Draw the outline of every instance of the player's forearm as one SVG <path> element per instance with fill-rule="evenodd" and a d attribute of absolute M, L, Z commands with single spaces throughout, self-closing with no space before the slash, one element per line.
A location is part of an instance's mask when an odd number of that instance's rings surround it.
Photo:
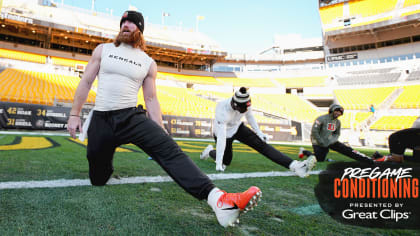
<path fill-rule="evenodd" d="M 226 136 L 222 134 L 221 135 L 217 137 L 216 152 L 216 164 L 220 163 L 221 165 L 223 162 L 223 158 L 226 146 Z"/>
<path fill-rule="evenodd" d="M 157 123 L 157 124 L 163 128 L 164 128 L 162 117 L 162 115 L 160 105 L 157 99 L 155 98 L 151 98 L 153 99 L 146 99 L 145 104 L 146 102 L 146 108 L 150 119 L 151 119 Z"/>
<path fill-rule="evenodd" d="M 326 146 L 328 144 L 325 144 L 329 141 L 328 140 L 324 140 L 320 135 L 318 131 L 314 131 L 316 132 L 312 132 L 312 134 L 318 145 L 322 146 Z"/>
<path fill-rule="evenodd" d="M 312 128 L 311 133 L 314 138 L 318 143 L 322 143 L 322 139 L 321 138 L 319 129 L 315 128 Z"/>
<path fill-rule="evenodd" d="M 91 86 L 91 84 L 88 84 L 86 81 L 82 80 L 81 81 L 76 90 L 72 107 L 70 114 L 73 115 L 79 115 L 83 105 L 85 102 L 88 96 Z"/>
<path fill-rule="evenodd" d="M 220 164 L 221 165 L 223 161 L 223 158 L 226 146 L 226 125 L 223 123 L 218 123 L 217 121 L 215 127 L 214 125 L 215 132 L 216 138 L 217 136 L 216 153 L 216 164 Z"/>
<path fill-rule="evenodd" d="M 261 133 L 260 129 L 259 128 L 258 124 L 255 119 L 253 115 L 250 113 L 249 112 L 246 116 L 248 122 L 252 128 L 256 133 Z"/>

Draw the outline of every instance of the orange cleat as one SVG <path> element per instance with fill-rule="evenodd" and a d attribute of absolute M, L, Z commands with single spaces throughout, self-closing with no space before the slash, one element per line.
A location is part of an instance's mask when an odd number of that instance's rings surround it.
<path fill-rule="evenodd" d="M 377 162 L 389 162 L 402 163 L 404 160 L 403 156 L 395 155 L 386 155 L 380 158 L 375 159 L 374 161 Z"/>
<path fill-rule="evenodd" d="M 258 201 L 262 194 L 261 190 L 257 187 L 253 186 L 246 191 L 241 193 L 226 193 L 225 191 L 221 191 L 225 193 L 219 198 L 219 199 L 217 203 L 217 207 L 221 208 L 225 205 L 230 206 L 237 206 L 241 211 L 245 210 L 246 211 L 250 209 L 246 207 L 249 205 L 248 207 L 253 207 L 254 205 L 256 206 Z"/>
<path fill-rule="evenodd" d="M 258 203 L 262 195 L 261 191 L 258 187 L 252 186 L 247 191 L 240 193 L 227 193 L 224 191 L 218 189 L 214 189 L 209 195 L 208 200 L 209 205 L 213 208 L 219 223 L 222 227 L 233 226 L 239 224 L 239 217 L 243 214 L 254 208 Z"/>
<path fill-rule="evenodd" d="M 375 159 L 374 158 L 374 162 L 386 162 L 387 160 L 387 156 L 382 156 L 382 157 Z"/>

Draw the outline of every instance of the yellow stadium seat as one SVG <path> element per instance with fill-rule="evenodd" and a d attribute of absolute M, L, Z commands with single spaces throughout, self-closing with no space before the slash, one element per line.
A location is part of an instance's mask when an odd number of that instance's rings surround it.
<path fill-rule="evenodd" d="M 1 49 L 0 47 L 0 57 L 7 58 L 15 60 L 27 61 L 44 64 L 46 63 L 46 56 L 37 54 L 24 52 L 6 49 Z"/>
<path fill-rule="evenodd" d="M 383 13 L 388 12 L 394 9 L 398 1 L 399 0 L 385 0 L 387 1 L 379 0 L 355 0 L 353 1 L 349 1 L 349 8 L 350 16 L 357 16 L 366 17 L 376 15 Z"/>
<path fill-rule="evenodd" d="M 63 102 L 72 102 L 74 93 L 80 80 L 77 76 L 69 76 L 39 72 L 29 71 L 17 69 L 13 69 L 7 68 L 0 75 L 0 84 L 5 85 L 0 87 L 1 101 L 11 101 L 25 103 L 29 103 L 50 105 L 54 105 L 54 99 L 58 99 Z M 88 102 L 94 102 L 96 95 L 94 91 L 90 91 L 88 99 Z"/>
<path fill-rule="evenodd" d="M 403 87 L 403 91 L 397 98 L 394 102 L 392 106 L 392 108 L 403 108 L 407 109 L 412 108 L 420 108 L 420 93 L 417 91 L 420 91 L 420 85 L 413 85 L 409 86 L 405 86 Z"/>
<path fill-rule="evenodd" d="M 342 105 L 346 109 L 356 109 L 367 110 L 372 103 L 377 108 L 397 87 L 382 87 L 380 88 L 374 88 L 352 89 L 338 89 L 334 90 L 334 93 L 340 105 Z"/>

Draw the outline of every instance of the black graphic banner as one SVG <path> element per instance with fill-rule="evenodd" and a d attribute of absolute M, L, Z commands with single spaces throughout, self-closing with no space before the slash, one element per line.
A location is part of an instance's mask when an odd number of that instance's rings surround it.
<path fill-rule="evenodd" d="M 64 130 L 67 128 L 67 124 L 68 116 L 70 112 L 70 108 L 66 107 L 57 107 L 40 105 L 16 103 L 0 102 L 0 128 L 5 129 L 17 129 L 40 130 Z M 82 119 L 87 118 L 88 110 L 84 109 L 82 112 Z"/>
<path fill-rule="evenodd" d="M 0 124 L 1 128 L 8 129 L 25 129 L 48 130 L 56 130 L 65 129 L 69 112 L 69 108 L 57 107 L 46 106 L 40 105 L 33 105 L 18 103 L 0 103 Z"/>
<path fill-rule="evenodd" d="M 71 107 L 58 107 L 30 104 L 0 102 L 0 129 L 16 129 L 39 130 L 65 130 L 67 127 L 67 122 Z M 163 120 L 165 127 L 170 134 L 176 137 L 203 138 L 213 138 L 212 130 L 213 120 L 208 118 L 199 118 L 164 115 Z M 301 132 L 294 127 L 286 124 L 278 124 L 258 123 L 262 132 L 270 136 L 270 140 L 275 141 L 291 141 L 297 136 L 301 136 Z M 83 123 L 89 113 L 89 109 L 83 109 L 81 115 Z"/>

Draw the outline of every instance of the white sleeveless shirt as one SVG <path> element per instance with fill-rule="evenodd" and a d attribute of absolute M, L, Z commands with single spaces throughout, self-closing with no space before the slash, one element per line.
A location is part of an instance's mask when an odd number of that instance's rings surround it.
<path fill-rule="evenodd" d="M 150 65 L 154 61 L 144 52 L 137 48 L 135 49 L 130 45 L 122 43 L 118 48 L 112 43 L 103 44 L 99 73 L 98 74 L 98 84 L 97 93 L 94 110 L 101 111 L 106 111 L 122 109 L 137 106 L 137 100 L 138 92 L 144 80 L 148 73 Z"/>

